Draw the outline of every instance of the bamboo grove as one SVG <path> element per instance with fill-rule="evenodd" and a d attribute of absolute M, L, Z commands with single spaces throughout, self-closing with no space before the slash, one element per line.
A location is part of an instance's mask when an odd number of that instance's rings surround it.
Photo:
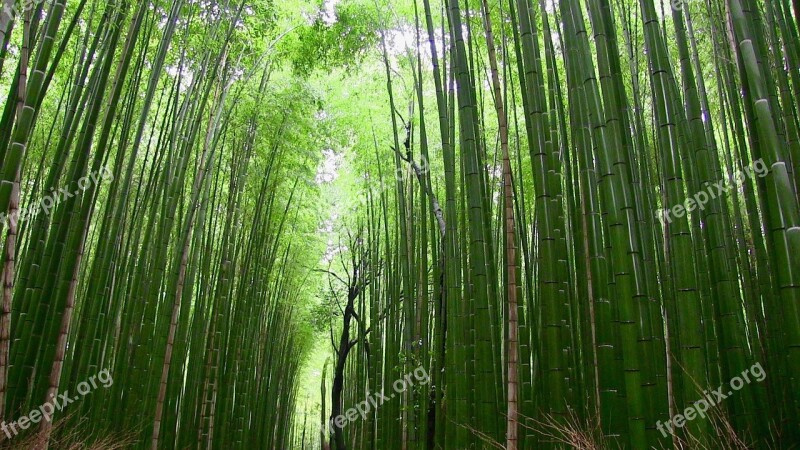
<path fill-rule="evenodd" d="M 288 175 L 305 173 L 306 152 L 296 138 L 315 139 L 310 120 L 314 109 L 303 86 L 272 79 L 275 41 L 251 45 L 244 30 L 257 34 L 275 26 L 253 21 L 255 7 L 263 12 L 267 4 L 191 2 L 73 1 L 32 2 L 13 22 L 3 22 L 3 73 L 13 78 L 2 115 L 2 203 L 11 219 L 4 223 L 2 338 L 0 344 L 0 416 L 7 423 L 55 397 L 55 392 L 80 392 L 79 384 L 104 370 L 113 375 L 113 385 L 98 388 L 50 420 L 44 420 L 3 444 L 13 448 L 68 448 L 72 445 L 93 445 L 97 448 L 230 448 L 286 448 L 290 438 L 297 376 L 308 337 L 298 328 L 296 299 L 301 295 L 303 278 L 290 237 L 306 231 L 298 221 L 309 188 Z M 14 218 L 21 205 L 38 205 L 42 197 L 42 210 Z"/>
<path fill-rule="evenodd" d="M 680 2 L 620 1 L 417 0 L 407 7 L 405 55 L 387 45 L 387 37 L 400 26 L 392 6 L 375 6 L 388 100 L 380 114 L 395 130 L 388 142 L 373 140 L 376 163 L 363 163 L 364 180 L 400 173 L 391 190 L 367 190 L 368 203 L 356 213 L 367 244 L 350 241 L 353 260 L 341 260 L 345 273 L 370 272 L 353 300 L 336 286 L 344 319 L 331 322 L 332 358 L 323 373 L 321 435 L 305 434 L 304 448 L 395 448 L 791 448 L 799 442 L 798 347 L 800 284 L 800 239 L 798 115 L 798 3 L 718 0 Z M 674 425 L 676 415 L 753 367 L 763 368 L 762 378 L 730 391 L 707 412 Z M 417 368 L 425 368 L 430 382 L 399 390 L 394 385 Z M 363 407 L 375 393 L 394 394 L 388 401 Z M 336 423 L 349 407 L 359 414 Z M 672 420 L 671 434 L 660 431 Z"/>
<path fill-rule="evenodd" d="M 265 0 L 0 0 L 0 83 L 7 97 L 0 116 L 0 199 L 3 291 L 0 325 L 0 448 L 289 449 L 792 448 L 800 443 L 800 98 L 800 4 L 795 0 L 344 0 L 274 2 Z M 319 175 L 330 164 L 336 175 Z"/>

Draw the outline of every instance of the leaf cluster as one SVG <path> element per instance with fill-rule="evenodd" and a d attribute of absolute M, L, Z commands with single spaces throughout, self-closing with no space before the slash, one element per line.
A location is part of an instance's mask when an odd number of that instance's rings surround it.
<path fill-rule="evenodd" d="M 340 68 L 344 68 L 348 71 L 355 70 L 370 50 L 375 48 L 379 38 L 378 32 L 380 25 L 376 7 L 353 1 L 343 1 L 335 6 L 330 14 L 322 5 L 315 15 L 309 18 L 309 23 L 300 27 L 288 45 L 293 69 L 297 75 L 308 76 L 316 70 Z"/>

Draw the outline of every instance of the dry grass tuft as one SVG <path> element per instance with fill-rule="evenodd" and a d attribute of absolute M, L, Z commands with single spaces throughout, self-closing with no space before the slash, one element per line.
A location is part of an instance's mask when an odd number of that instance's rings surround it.
<path fill-rule="evenodd" d="M 86 420 L 71 420 L 71 416 L 57 420 L 54 424 L 49 444 L 49 450 L 121 450 L 132 448 L 136 442 L 133 433 L 123 434 L 103 435 L 92 429 Z M 44 448 L 43 436 L 37 425 L 35 429 L 29 429 L 28 433 L 18 435 L 9 440 L 4 433 L 0 432 L 0 450 L 39 450 Z"/>

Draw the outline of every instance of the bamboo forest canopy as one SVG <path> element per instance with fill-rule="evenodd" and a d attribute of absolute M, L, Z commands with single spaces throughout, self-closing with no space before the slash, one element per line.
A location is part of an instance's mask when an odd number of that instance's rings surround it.
<path fill-rule="evenodd" d="M 0 87 L 6 98 L 0 117 L 0 235 L 2 291 L 0 314 L 0 449 L 588 449 L 789 449 L 800 445 L 800 60 L 800 0 L 0 0 Z"/>

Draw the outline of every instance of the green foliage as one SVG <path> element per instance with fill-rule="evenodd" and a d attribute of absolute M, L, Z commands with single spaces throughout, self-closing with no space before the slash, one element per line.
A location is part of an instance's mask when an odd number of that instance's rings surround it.
<path fill-rule="evenodd" d="M 360 64 L 368 53 L 374 49 L 378 38 L 378 12 L 374 6 L 361 0 L 344 0 L 337 3 L 332 12 L 325 9 L 325 4 L 321 5 L 317 13 L 308 18 L 308 23 L 300 26 L 288 45 L 291 49 L 292 65 L 296 73 L 307 76 L 316 70 L 328 72 L 340 67 L 352 71 L 360 68 Z"/>
<path fill-rule="evenodd" d="M 800 88 L 797 5 L 766 0 L 653 1 L 263 0 L 51 0 L 32 10 L 31 22 L 0 20 L 0 91 L 6 99 L 0 118 L 0 206 L 10 215 L 106 167 L 114 175 L 21 222 L 0 221 L 3 286 L 0 313 L 0 419 L 7 423 L 108 367 L 115 384 L 79 399 L 71 408 L 6 444 L 12 448 L 36 437 L 57 446 L 80 437 L 130 436 L 133 448 L 321 448 L 328 437 L 319 430 L 332 410 L 347 410 L 421 366 L 432 377 L 429 385 L 415 385 L 340 430 L 338 447 L 416 450 L 438 448 L 563 448 L 551 440 L 553 430 L 576 447 L 589 448 L 588 438 L 613 448 L 740 448 L 739 437 L 757 447 L 788 448 L 800 441 L 800 234 L 800 121 L 795 107 Z M 759 361 L 770 380 L 739 389 L 710 416 L 693 420 L 673 436 L 662 436 L 655 425 Z M 770 170 L 664 222 L 664 212 L 757 162 Z M 369 275 L 351 298 L 345 278 L 357 273 Z"/>

